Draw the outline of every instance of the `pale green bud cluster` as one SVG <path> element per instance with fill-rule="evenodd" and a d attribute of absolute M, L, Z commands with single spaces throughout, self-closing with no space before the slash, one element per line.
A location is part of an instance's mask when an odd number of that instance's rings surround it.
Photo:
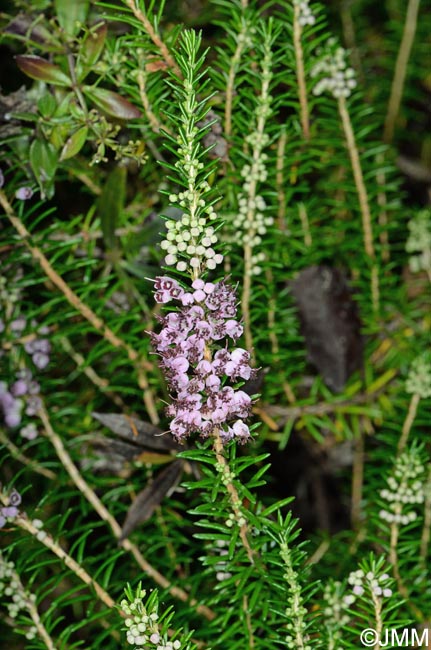
<path fill-rule="evenodd" d="M 431 210 L 427 209 L 419 211 L 409 222 L 408 226 L 410 233 L 406 245 L 406 251 L 410 253 L 416 253 L 415 255 L 411 255 L 409 259 L 409 266 L 412 272 L 426 271 L 431 274 Z"/>
<path fill-rule="evenodd" d="M 323 611 L 325 626 L 331 641 L 328 647 L 337 648 L 337 640 L 341 638 L 341 628 L 349 623 L 350 617 L 346 611 L 350 604 L 354 603 L 355 597 L 352 595 L 343 595 L 344 587 L 340 581 L 329 580 L 325 585 L 323 593 L 323 600 L 324 604 Z"/>
<path fill-rule="evenodd" d="M 355 88 L 357 84 L 353 68 L 347 66 L 345 49 L 341 47 L 334 48 L 335 40 L 330 38 L 321 59 L 314 65 L 310 73 L 312 78 L 321 77 L 317 82 L 313 90 L 313 95 L 320 95 L 326 92 L 330 92 L 334 98 L 347 98 L 351 95 L 351 91 Z"/>
<path fill-rule="evenodd" d="M 393 473 L 387 480 L 387 487 L 380 491 L 381 498 L 388 502 L 388 507 L 380 511 L 380 516 L 385 522 L 406 525 L 417 518 L 417 511 L 411 507 L 424 502 L 424 485 L 423 480 L 424 466 L 417 452 L 413 449 L 402 454 L 396 460 Z"/>
<path fill-rule="evenodd" d="M 235 38 L 238 45 L 243 49 L 250 49 L 253 45 L 253 37 L 256 32 L 256 27 L 250 26 L 248 22 L 243 18 L 241 18 L 242 24 L 241 29 Z"/>
<path fill-rule="evenodd" d="M 284 577 L 289 586 L 289 593 L 287 606 L 285 611 L 286 617 L 290 620 L 286 625 L 288 633 L 285 639 L 287 647 L 296 650 L 300 644 L 306 650 L 311 650 L 311 646 L 308 643 L 308 636 L 306 632 L 306 627 L 305 618 L 307 614 L 307 610 L 304 606 L 301 591 L 301 586 L 298 578 L 298 574 L 293 568 L 291 552 L 286 542 L 282 541 L 280 545 L 280 553 L 285 565 L 285 570 Z"/>
<path fill-rule="evenodd" d="M 217 216 L 211 205 L 207 207 L 203 198 L 197 201 L 202 216 L 192 215 L 188 212 L 184 212 L 179 220 L 171 220 L 166 222 L 167 233 L 166 237 L 161 243 L 162 250 L 166 251 L 165 263 L 169 266 L 175 265 L 178 271 L 186 271 L 188 267 L 214 270 L 223 260 L 223 256 L 215 251 L 213 247 L 218 241 L 215 228 L 207 224 L 215 220 Z M 169 196 L 171 204 L 177 202 L 181 208 L 185 208 L 188 202 L 194 202 L 195 193 L 191 191 Z M 206 182 L 201 184 L 201 191 L 208 191 L 209 187 Z"/>
<path fill-rule="evenodd" d="M 165 635 L 162 635 L 158 624 L 159 617 L 156 608 L 148 612 L 142 600 L 146 594 L 145 590 L 140 589 L 138 595 L 130 602 L 124 598 L 120 604 L 122 610 L 126 616 L 125 623 L 127 630 L 127 642 L 136 648 L 144 648 L 155 650 L 180 650 L 181 646 L 179 639 L 172 642 L 166 640 Z"/>
<path fill-rule="evenodd" d="M 15 569 L 15 564 L 11 561 L 6 560 L 0 551 L 0 600 L 4 597 L 10 599 L 5 602 L 10 619 L 16 619 L 21 611 L 28 610 L 30 603 L 34 603 L 36 599 L 35 594 L 30 593 L 25 590 Z M 26 631 L 25 635 L 26 639 L 31 640 L 35 638 L 37 632 L 36 627 L 32 625 Z"/>
<path fill-rule="evenodd" d="M 389 586 L 392 582 L 390 576 L 386 573 L 381 573 L 373 571 L 367 571 L 367 574 L 361 569 L 349 573 L 348 582 L 351 585 L 354 596 L 349 602 L 350 604 L 354 602 L 356 596 L 360 596 L 366 593 L 371 593 L 375 596 L 382 597 L 390 597 L 393 593 Z"/>
<path fill-rule="evenodd" d="M 406 382 L 406 391 L 410 394 L 417 394 L 422 400 L 431 397 L 431 364 L 430 355 L 424 355 L 415 359 L 412 363 Z"/>
<path fill-rule="evenodd" d="M 301 27 L 308 25 L 314 25 L 316 20 L 316 19 L 309 5 L 309 0 L 293 0 L 294 6 L 298 7 L 298 22 Z"/>

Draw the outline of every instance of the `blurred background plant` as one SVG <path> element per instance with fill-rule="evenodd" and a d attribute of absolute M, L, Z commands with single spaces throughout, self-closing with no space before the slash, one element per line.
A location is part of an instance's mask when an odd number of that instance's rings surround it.
<path fill-rule="evenodd" d="M 427 623 L 430 617 L 428 559 L 431 515 L 429 443 L 430 235 L 431 142 L 430 137 L 430 8 L 417 0 L 353 0 L 259 2 L 212 0 L 131 1 L 13 0 L 2 4 L 0 91 L 0 238 L 0 393 L 1 497 L 4 522 L 1 531 L 0 636 L 9 648 L 115 648 L 123 643 L 120 603 L 125 585 L 140 614 L 165 610 L 168 622 L 141 643 L 138 627 L 130 637 L 136 646 L 177 648 L 179 643 L 216 647 L 357 647 L 360 627 Z M 201 174 L 212 189 L 204 247 L 223 257 L 224 273 L 237 285 L 244 328 L 242 346 L 248 348 L 258 376 L 241 389 L 261 398 L 253 406 L 254 442 L 236 450 L 233 443 L 224 451 L 231 475 L 223 474 L 207 442 L 184 451 L 159 433 L 170 428 L 164 407 L 171 400 L 148 334 L 160 328 L 161 305 L 154 305 L 152 279 L 161 274 L 165 255 L 194 255 L 187 237 L 174 235 L 182 217 L 180 164 L 176 150 L 177 134 L 200 146 Z M 202 74 L 192 78 L 198 104 L 194 133 L 184 133 L 178 95 L 185 69 L 179 65 L 186 27 L 201 31 L 200 55 L 208 48 Z M 240 512 L 248 513 L 248 554 L 241 545 Z M 236 489 L 241 509 L 233 512 L 225 486 Z M 143 512 L 138 516 L 129 508 L 135 501 Z M 11 501 L 20 492 L 20 512 Z"/>

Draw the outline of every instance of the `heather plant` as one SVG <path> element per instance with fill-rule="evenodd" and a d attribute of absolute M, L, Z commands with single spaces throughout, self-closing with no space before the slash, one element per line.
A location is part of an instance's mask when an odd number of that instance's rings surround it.
<path fill-rule="evenodd" d="M 403 125 L 413 123 L 425 96 L 428 53 L 421 45 L 431 21 L 429 9 L 418 2 L 383 2 L 382 13 L 368 0 L 340 5 L 297 0 L 267 3 L 215 0 L 198 4 L 177 2 L 39 0 L 31 5 L 14 0 L 2 17 L 6 72 L 1 81 L 0 236 L 0 648 L 143 648 L 156 650 L 391 647 L 428 644 L 430 592 L 431 468 L 428 438 L 431 365 L 429 350 L 430 209 L 414 189 L 426 173 L 426 131 L 420 118 L 409 146 L 419 162 L 405 156 Z"/>

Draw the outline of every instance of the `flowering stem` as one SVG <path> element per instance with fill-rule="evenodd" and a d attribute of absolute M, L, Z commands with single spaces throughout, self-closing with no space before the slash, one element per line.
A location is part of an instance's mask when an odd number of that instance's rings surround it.
<path fill-rule="evenodd" d="M 233 512 L 235 519 L 239 526 L 241 540 L 246 551 L 250 563 L 254 565 L 254 556 L 247 536 L 248 528 L 243 514 L 240 509 L 241 502 L 237 491 L 232 480 L 232 475 L 229 467 L 223 452 L 223 444 L 217 429 L 213 434 L 213 446 L 217 460 L 219 471 L 222 477 L 223 484 L 226 486 L 229 496 Z"/>
<path fill-rule="evenodd" d="M 362 218 L 362 223 L 365 251 L 372 265 L 371 272 L 372 276 L 371 281 L 372 304 L 375 311 L 379 310 L 379 291 L 378 270 L 375 259 L 375 252 L 373 242 L 372 223 L 368 197 L 363 177 L 359 155 L 351 122 L 345 98 L 341 96 L 338 99 L 338 105 L 351 162 L 355 182 L 357 191 Z"/>
<path fill-rule="evenodd" d="M 392 141 L 394 132 L 395 124 L 398 114 L 401 102 L 408 62 L 416 31 L 417 22 L 420 0 L 409 0 L 402 39 L 395 67 L 394 77 L 392 83 L 391 91 L 384 128 L 383 141 L 388 144 Z"/>
<path fill-rule="evenodd" d="M 397 452 L 399 454 L 403 451 L 407 443 L 410 431 L 416 416 L 418 406 L 420 402 L 420 395 L 416 394 L 412 395 L 409 406 L 407 415 L 404 422 L 401 436 L 398 443 Z"/>
<path fill-rule="evenodd" d="M 56 646 L 42 622 L 40 618 L 38 610 L 33 599 L 29 595 L 22 584 L 20 577 L 16 571 L 12 570 L 12 580 L 16 585 L 15 589 L 18 589 L 20 594 L 24 600 L 25 604 L 25 607 L 30 615 L 37 632 L 48 650 L 56 650 Z M 10 620 L 10 626 L 15 626 L 16 622 L 15 618 Z"/>
<path fill-rule="evenodd" d="M 171 595 L 196 607 L 196 611 L 210 620 L 214 617 L 214 613 L 208 608 L 202 605 L 198 604 L 196 600 L 190 599 L 188 594 L 180 588 L 174 586 L 146 560 L 139 550 L 130 540 L 126 539 L 121 540 L 122 530 L 119 524 L 110 513 L 96 494 L 82 477 L 65 448 L 62 441 L 53 429 L 45 409 L 42 407 L 38 413 L 44 425 L 46 434 L 56 450 L 58 456 L 69 475 L 75 484 L 84 496 L 94 508 L 97 513 L 110 527 L 114 535 L 119 541 L 120 546 L 131 553 L 142 570 L 160 586 L 168 590 Z"/>
<path fill-rule="evenodd" d="M 250 303 L 252 279 L 254 268 L 253 252 L 255 245 L 255 239 L 258 233 L 259 224 L 257 217 L 259 198 L 257 192 L 258 182 L 266 178 L 264 162 L 267 156 L 263 152 L 264 147 L 268 142 L 268 137 L 265 132 L 266 121 L 270 113 L 271 98 L 270 93 L 270 84 L 272 76 L 271 67 L 272 63 L 271 40 L 268 33 L 264 45 L 264 55 L 261 66 L 262 80 L 261 92 L 255 112 L 256 116 L 256 129 L 247 138 L 253 148 L 252 153 L 252 158 L 247 180 L 244 186 L 246 198 L 245 218 L 244 223 L 245 235 L 243 241 L 244 267 L 243 286 L 241 304 L 244 321 L 244 331 L 246 347 L 253 355 L 253 341 L 251 329 Z"/>
<path fill-rule="evenodd" d="M 143 358 L 123 340 L 118 337 L 93 310 L 78 297 L 54 269 L 41 250 L 31 243 L 31 235 L 23 223 L 15 214 L 4 192 L 0 189 L 0 203 L 4 209 L 7 216 L 33 257 L 40 265 L 48 277 L 63 294 L 68 302 L 114 347 L 124 349 L 130 360 L 136 367 L 139 385 L 143 392 L 143 398 L 149 416 L 153 424 L 158 424 L 159 419 L 152 392 L 150 389 L 146 373 L 147 370 L 152 370 L 153 366 L 147 360 Z"/>
<path fill-rule="evenodd" d="M 298 3 L 294 3 L 293 35 L 296 62 L 296 71 L 298 86 L 298 91 L 300 106 L 300 116 L 303 135 L 305 140 L 310 140 L 310 135 L 309 112 L 307 97 L 307 93 L 305 79 L 304 60 L 301 40 L 302 28 L 299 22 L 300 11 L 300 7 Z"/>
<path fill-rule="evenodd" d="M 382 601 L 374 591 L 375 590 L 371 589 L 371 595 L 374 607 L 375 617 L 374 629 L 376 634 L 376 642 L 374 646 L 374 650 L 380 650 L 381 646 L 380 644 L 383 626 L 382 616 L 381 615 L 382 605 Z"/>

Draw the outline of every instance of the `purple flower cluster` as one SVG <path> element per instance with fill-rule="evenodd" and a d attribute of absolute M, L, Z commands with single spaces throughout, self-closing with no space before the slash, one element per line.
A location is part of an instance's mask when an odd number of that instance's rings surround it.
<path fill-rule="evenodd" d="M 226 378 L 233 382 L 254 378 L 255 372 L 250 365 L 250 354 L 240 347 L 229 351 L 226 346 L 220 347 L 223 339 L 230 338 L 235 343 L 242 333 L 243 327 L 236 319 L 237 308 L 235 290 L 224 281 L 213 283 L 197 279 L 192 284 L 192 291 L 187 292 L 174 279 L 164 276 L 155 279 L 155 300 L 159 303 L 167 303 L 173 300 L 180 302 L 183 306 L 161 318 L 163 327 L 159 334 L 151 333 L 152 341 L 156 351 L 161 357 L 161 364 L 170 387 L 176 394 L 173 403 L 167 407 L 167 414 L 171 418 L 170 431 L 179 442 L 195 432 L 207 438 L 217 430 L 224 443 L 234 438 L 244 442 L 250 438 L 249 427 L 242 421 L 250 415 L 252 402 L 249 395 L 226 384 Z"/>
<path fill-rule="evenodd" d="M 24 349 L 30 356 L 35 366 L 39 369 L 44 369 L 48 364 L 50 360 L 49 356 L 51 349 L 51 345 L 49 341 L 45 336 L 50 330 L 45 327 L 40 327 L 37 331 L 37 337 L 29 337 L 24 343 Z M 10 321 L 7 328 L 5 322 L 0 317 L 0 333 L 2 333 L 7 329 L 12 338 L 21 337 L 27 325 L 27 322 L 24 316 L 19 316 Z M 31 326 L 33 328 L 37 327 L 37 323 L 32 321 Z"/>
<path fill-rule="evenodd" d="M 5 382 L 0 382 L 0 408 L 3 413 L 5 424 L 9 427 L 15 427 L 20 425 L 22 420 L 22 410 L 29 416 L 34 416 L 41 407 L 41 401 L 39 396 L 40 388 L 38 382 L 33 379 L 31 371 L 25 368 L 17 373 L 15 382 L 9 387 Z M 21 429 L 21 435 L 28 439 L 34 439 L 37 435 L 36 427 L 31 423 Z"/>
<path fill-rule="evenodd" d="M 13 489 L 9 496 L 8 505 L 0 508 L 0 529 L 4 526 L 7 520 L 15 518 L 19 513 L 18 507 L 22 501 L 21 495 L 19 494 L 17 490 Z"/>

